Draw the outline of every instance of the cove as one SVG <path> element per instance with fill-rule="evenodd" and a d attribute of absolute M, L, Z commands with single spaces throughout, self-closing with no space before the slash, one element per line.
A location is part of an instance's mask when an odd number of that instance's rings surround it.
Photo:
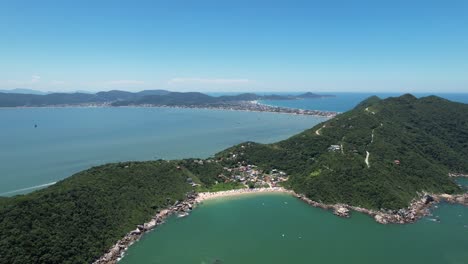
<path fill-rule="evenodd" d="M 327 211 L 312 207 L 287 194 L 253 194 L 205 201 L 194 210 L 188 217 L 180 218 L 172 217 L 164 224 L 145 236 L 130 248 L 120 263 L 128 264 L 145 263 L 168 263 L 179 264 L 194 263 L 201 264 L 224 263 L 279 263 L 430 263 L 468 263 L 468 208 L 459 205 L 439 204 L 433 211 L 433 216 L 426 217 L 414 224 L 400 225 L 380 225 L 368 216 L 354 212 L 349 219 L 340 218 Z"/>

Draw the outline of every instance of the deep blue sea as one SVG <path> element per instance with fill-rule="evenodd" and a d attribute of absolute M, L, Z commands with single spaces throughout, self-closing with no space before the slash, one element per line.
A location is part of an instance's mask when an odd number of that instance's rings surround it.
<path fill-rule="evenodd" d="M 344 112 L 350 110 L 362 101 L 374 95 L 376 95 L 382 99 L 390 97 L 400 96 L 403 93 L 327 93 L 329 94 L 336 95 L 336 97 L 320 98 L 297 100 L 269 100 L 261 101 L 261 103 L 269 105 L 293 108 L 296 108 L 312 110 L 331 111 Z M 417 93 L 413 94 L 418 97 L 422 97 L 430 95 L 435 95 L 454 101 L 468 104 L 468 93 L 461 94 L 451 93 L 442 94 L 426 93 Z"/>

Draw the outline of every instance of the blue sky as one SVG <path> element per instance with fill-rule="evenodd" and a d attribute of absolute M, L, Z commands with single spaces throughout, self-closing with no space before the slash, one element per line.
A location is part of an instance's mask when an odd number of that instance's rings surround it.
<path fill-rule="evenodd" d="M 397 92 L 468 92 L 468 1 L 439 0 L 373 1 L 312 1 L 202 1 L 67 1 L 42 1 L 0 0 L 0 89 L 29 88 L 47 91 L 100 90 L 121 89 L 125 90 L 164 89 L 180 91 L 324 91 Z"/>

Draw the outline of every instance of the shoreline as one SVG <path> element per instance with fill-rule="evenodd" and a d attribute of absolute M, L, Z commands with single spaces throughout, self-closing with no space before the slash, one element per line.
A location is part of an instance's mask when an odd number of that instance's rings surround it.
<path fill-rule="evenodd" d="M 228 197 L 232 197 L 245 195 L 249 194 L 272 193 L 282 193 L 294 195 L 295 193 L 291 190 L 286 189 L 282 187 L 272 187 L 268 188 L 257 188 L 251 189 L 247 188 L 243 189 L 237 189 L 224 191 L 214 192 L 208 192 L 198 193 L 196 200 L 197 203 L 201 203 L 208 200 L 217 199 Z"/>
<path fill-rule="evenodd" d="M 0 107 L 0 109 L 18 109 L 41 108 L 57 109 L 58 108 L 151 108 L 196 109 L 213 110 L 234 111 L 257 112 L 277 113 L 282 114 L 301 115 L 318 116 L 316 117 L 332 118 L 339 114 L 339 112 L 331 111 L 311 110 L 307 110 L 295 108 L 287 108 L 262 104 L 255 101 L 243 101 L 237 104 L 215 105 L 211 106 L 207 105 L 177 105 L 173 106 L 169 105 L 152 105 L 148 104 L 136 105 L 132 105 L 114 106 L 110 104 L 99 104 L 65 105 L 28 106 Z"/>
<path fill-rule="evenodd" d="M 460 173 L 449 173 L 448 176 L 452 178 L 468 178 L 468 174 Z"/>
<path fill-rule="evenodd" d="M 177 214 L 181 217 L 187 216 L 198 205 L 208 200 L 239 196 L 250 194 L 280 193 L 289 194 L 295 197 L 311 206 L 327 210 L 332 210 L 334 214 L 340 217 L 349 218 L 352 211 L 363 213 L 369 215 L 379 224 L 404 224 L 413 223 L 430 214 L 432 207 L 437 204 L 444 201 L 451 204 L 461 204 L 468 207 L 468 193 L 454 195 L 444 194 L 422 194 L 419 198 L 415 198 L 408 207 L 398 210 L 389 210 L 385 211 L 368 209 L 339 203 L 337 204 L 326 204 L 314 201 L 301 194 L 297 194 L 293 190 L 289 190 L 282 187 L 268 187 L 270 188 L 239 189 L 215 192 L 192 193 L 188 193 L 183 201 L 177 201 L 174 205 L 162 210 L 158 210 L 155 216 L 149 221 L 141 225 L 137 225 L 136 229 L 126 234 L 123 238 L 119 240 L 103 255 L 92 263 L 95 264 L 114 264 L 124 257 L 125 253 L 131 245 L 136 242 L 145 234 L 153 230 L 158 226 L 164 223 L 167 218 L 172 215 Z"/>

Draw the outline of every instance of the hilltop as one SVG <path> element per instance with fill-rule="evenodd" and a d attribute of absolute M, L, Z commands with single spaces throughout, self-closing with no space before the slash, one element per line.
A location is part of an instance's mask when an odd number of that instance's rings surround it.
<path fill-rule="evenodd" d="M 63 106 L 68 105 L 72 106 L 95 105 L 118 106 L 135 106 L 139 105 L 162 106 L 212 106 L 236 103 L 246 101 L 275 99 L 273 100 L 295 100 L 307 98 L 314 98 L 329 97 L 333 95 L 322 95 L 310 93 L 301 94 L 296 96 L 290 95 L 259 95 L 252 93 L 246 93 L 237 95 L 213 96 L 198 92 L 173 92 L 165 90 L 148 90 L 137 92 L 131 92 L 115 90 L 95 93 L 55 93 L 39 94 L 31 90 L 13 90 L 6 92 L 0 91 L 0 107 L 31 107 L 54 106 Z"/>
<path fill-rule="evenodd" d="M 231 163 L 243 162 L 257 165 L 268 170 L 273 168 L 283 170 L 291 175 L 288 185 L 298 193 L 303 193 L 311 199 L 328 203 L 343 203 L 375 209 L 385 208 L 394 209 L 405 207 L 419 192 L 452 193 L 459 191 L 459 187 L 448 178 L 448 172 L 468 172 L 468 105 L 453 102 L 434 96 L 418 99 L 411 95 L 404 96 L 382 100 L 376 97 L 372 97 L 362 102 L 354 109 L 281 142 L 270 144 L 243 143 L 220 153 L 216 157 L 226 159 L 235 155 L 235 159 L 230 159 Z"/>
<path fill-rule="evenodd" d="M 468 173 L 468 105 L 448 101 L 434 96 L 418 99 L 411 95 L 382 100 L 376 97 L 369 98 L 351 110 L 288 139 L 272 144 L 245 142 L 223 151 L 206 160 L 196 160 L 192 159 L 169 161 L 128 162 L 103 165 L 78 173 L 47 188 L 29 194 L 0 199 L 0 263 L 88 263 L 93 261 L 138 225 L 147 221 L 156 213 L 185 199 L 187 193 L 195 191 L 213 191 L 243 188 L 246 183 L 252 188 L 266 184 L 282 185 L 313 200 L 328 204 L 341 203 L 372 209 L 397 209 L 406 207 L 412 199 L 420 197 L 423 192 L 452 194 L 462 192 L 461 188 L 454 183 L 448 173 Z M 253 180 L 265 176 L 257 182 L 243 180 L 245 169 L 250 169 Z"/>

